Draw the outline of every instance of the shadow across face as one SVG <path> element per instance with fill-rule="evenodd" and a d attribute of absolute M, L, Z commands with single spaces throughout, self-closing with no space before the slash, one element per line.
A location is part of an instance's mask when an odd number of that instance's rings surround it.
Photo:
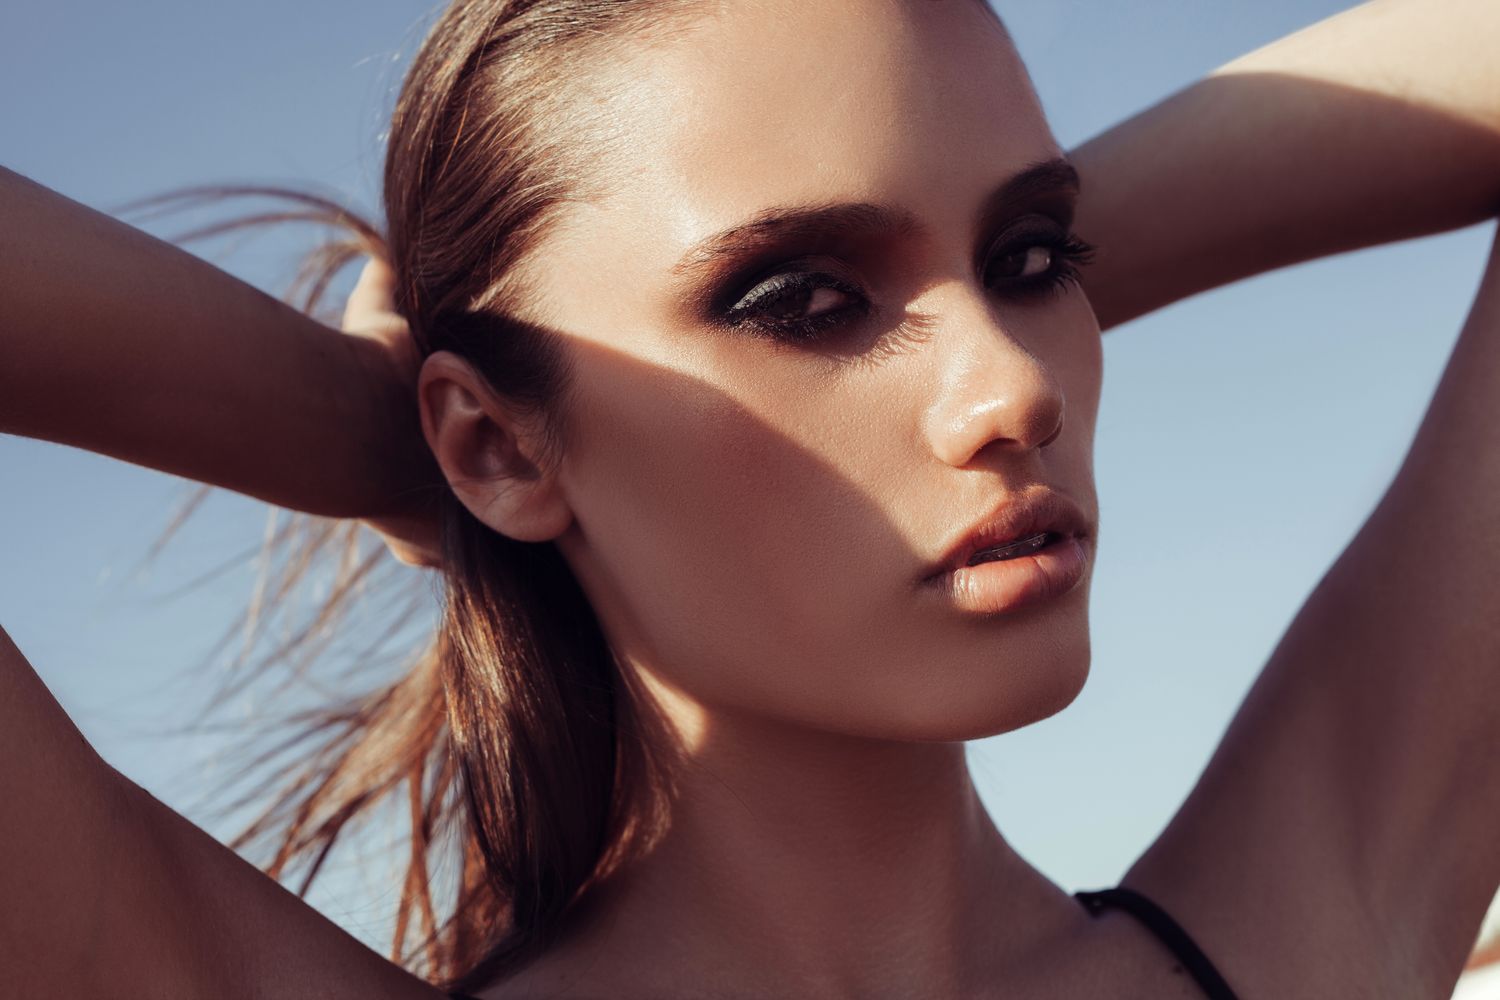
<path fill-rule="evenodd" d="M 870 738 L 948 741 L 990 735 L 1051 715 L 1074 698 L 1088 672 L 1087 566 L 1066 593 L 1026 606 L 978 614 L 933 577 L 937 563 L 978 526 L 1048 492 L 1066 496 L 1090 528 L 1097 522 L 1091 456 L 1101 365 L 1097 324 L 1072 272 L 1082 252 L 1070 236 L 1076 178 L 1060 155 L 1008 37 L 982 5 L 961 1 L 873 4 L 727 5 L 604 70 L 608 152 L 591 195 L 563 205 L 520 277 L 534 297 L 511 321 L 559 344 L 569 371 L 555 479 L 569 515 L 555 542 L 589 598 L 620 661 L 669 704 L 681 729 L 700 738 L 715 718 L 757 721 Z M 1002 589 L 1048 569 L 1027 557 L 984 568 Z"/>

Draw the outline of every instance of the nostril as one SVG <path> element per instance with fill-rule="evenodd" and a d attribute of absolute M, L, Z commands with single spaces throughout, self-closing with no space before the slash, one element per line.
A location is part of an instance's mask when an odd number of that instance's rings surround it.
<path fill-rule="evenodd" d="M 1052 431 L 1038 446 L 1038 448 L 1044 448 L 1050 445 L 1059 437 L 1062 432 L 1064 423 L 1063 416 L 1063 410 L 1060 406 L 1059 410 L 1057 423 Z"/>

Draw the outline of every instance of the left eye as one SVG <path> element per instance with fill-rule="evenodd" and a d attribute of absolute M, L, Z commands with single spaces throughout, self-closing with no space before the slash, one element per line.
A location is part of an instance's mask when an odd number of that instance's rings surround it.
<path fill-rule="evenodd" d="M 1082 268 L 1092 260 L 1094 248 L 1052 221 L 1030 222 L 996 241 L 984 265 L 984 283 L 995 292 L 1024 300 L 1047 292 L 1060 291 L 1079 280 Z"/>
<path fill-rule="evenodd" d="M 1001 254 L 994 258 L 989 273 L 992 279 L 1026 279 L 1046 274 L 1052 269 L 1055 255 L 1052 246 L 1029 246 L 1016 252 Z"/>

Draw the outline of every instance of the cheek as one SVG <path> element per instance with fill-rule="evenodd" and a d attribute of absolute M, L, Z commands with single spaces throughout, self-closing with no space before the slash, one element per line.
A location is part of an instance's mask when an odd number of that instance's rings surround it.
<path fill-rule="evenodd" d="M 705 702 L 784 709 L 787 703 L 822 704 L 847 696 L 849 672 L 839 665 L 867 656 L 850 637 L 868 636 L 873 625 L 897 612 L 917 566 L 900 532 L 882 515 L 890 500 L 870 494 L 880 486 L 873 470 L 882 466 L 898 474 L 912 460 L 897 439 L 864 422 L 828 420 L 826 399 L 809 404 L 810 387 L 723 377 L 725 384 L 748 387 L 735 398 L 704 377 L 616 357 L 579 364 L 566 481 L 583 540 L 574 564 L 611 637 L 633 661 L 649 664 L 667 680 Z M 875 455 L 869 441 L 887 441 Z"/>

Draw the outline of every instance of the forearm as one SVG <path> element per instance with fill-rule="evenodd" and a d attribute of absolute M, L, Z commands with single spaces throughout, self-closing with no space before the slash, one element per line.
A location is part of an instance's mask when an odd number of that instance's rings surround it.
<path fill-rule="evenodd" d="M 329 515 L 366 515 L 400 510 L 423 453 L 413 404 L 402 398 L 405 388 L 382 376 L 377 344 L 332 330 L 189 254 L 0 169 L 0 412 L 0 430 L 64 443 L 228 488 L 294 509 Z"/>
<path fill-rule="evenodd" d="M 1271 269 L 1328 254 L 1451 229 L 1485 219 L 1500 210 L 1500 6 L 1489 0 L 1374 0 L 1257 51 L 1085 144 L 1071 154 L 1085 185 L 1076 227 L 1102 250 L 1085 281 L 1103 327 L 1107 328 L 1190 295 Z"/>

